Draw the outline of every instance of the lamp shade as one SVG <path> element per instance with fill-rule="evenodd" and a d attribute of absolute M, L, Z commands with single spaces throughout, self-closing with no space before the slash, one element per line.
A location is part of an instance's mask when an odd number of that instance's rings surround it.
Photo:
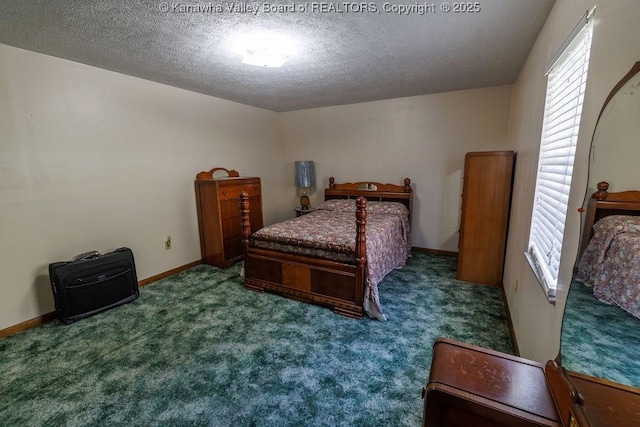
<path fill-rule="evenodd" d="M 295 186 L 303 188 L 313 187 L 315 184 L 315 169 L 313 161 L 295 161 Z"/>

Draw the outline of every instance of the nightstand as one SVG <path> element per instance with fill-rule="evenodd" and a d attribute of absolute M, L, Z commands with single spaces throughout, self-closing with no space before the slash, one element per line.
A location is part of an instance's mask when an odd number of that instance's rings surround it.
<path fill-rule="evenodd" d="M 302 207 L 296 207 L 295 210 L 296 213 L 296 217 L 300 217 L 301 216 L 312 212 L 316 210 L 312 208 L 304 209 L 300 208 Z"/>

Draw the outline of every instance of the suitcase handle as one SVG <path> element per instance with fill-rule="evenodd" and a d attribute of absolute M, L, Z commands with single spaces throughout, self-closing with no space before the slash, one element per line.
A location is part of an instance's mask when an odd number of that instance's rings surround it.
<path fill-rule="evenodd" d="M 82 261 L 93 259 L 98 257 L 101 255 L 99 251 L 90 251 L 88 252 L 82 253 L 78 255 L 77 255 L 73 258 L 73 262 Z"/>

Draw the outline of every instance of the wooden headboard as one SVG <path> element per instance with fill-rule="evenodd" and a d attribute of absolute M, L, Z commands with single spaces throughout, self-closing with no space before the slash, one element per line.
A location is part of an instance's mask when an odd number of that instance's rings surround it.
<path fill-rule="evenodd" d="M 367 181 L 337 184 L 334 178 L 330 176 L 329 183 L 329 188 L 325 189 L 325 200 L 336 199 L 354 199 L 361 196 L 370 201 L 383 201 L 398 202 L 403 204 L 409 209 L 409 218 L 411 220 L 413 195 L 411 185 L 411 181 L 408 177 L 404 179 L 404 185 L 384 184 L 372 181 Z"/>
<path fill-rule="evenodd" d="M 601 182 L 597 184 L 598 191 L 593 194 L 588 203 L 582 236 L 578 260 L 580 259 L 589 242 L 593 236 L 593 225 L 599 220 L 607 216 L 614 215 L 627 215 L 640 216 L 640 191 L 608 192 L 609 184 L 606 182 Z"/>

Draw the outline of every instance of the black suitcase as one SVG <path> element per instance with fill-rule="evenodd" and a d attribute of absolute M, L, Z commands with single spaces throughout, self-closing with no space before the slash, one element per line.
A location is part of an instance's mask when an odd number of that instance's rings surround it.
<path fill-rule="evenodd" d="M 102 255 L 97 252 L 89 252 L 75 257 L 73 261 L 50 263 L 49 268 L 49 274 L 55 302 L 55 309 L 60 320 L 68 324 L 100 312 L 137 299 L 139 295 L 137 278 L 133 253 L 129 248 L 120 248 Z"/>

